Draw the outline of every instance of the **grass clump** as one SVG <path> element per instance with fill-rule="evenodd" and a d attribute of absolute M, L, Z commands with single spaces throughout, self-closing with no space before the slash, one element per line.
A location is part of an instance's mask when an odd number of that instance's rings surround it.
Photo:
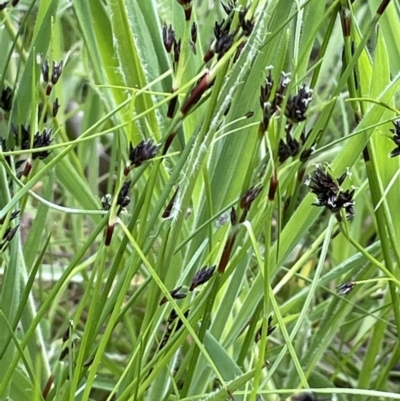
<path fill-rule="evenodd" d="M 400 211 L 398 90 L 400 79 L 400 46 L 393 32 L 400 28 L 399 4 L 389 0 L 364 2 L 339 0 L 193 2 L 186 0 L 60 2 L 48 0 L 40 2 L 18 1 L 1 3 L 0 59 L 0 207 L 1 251 L 0 310 L 0 398 L 16 400 L 284 400 L 343 400 L 398 399 L 400 309 L 399 305 Z"/>

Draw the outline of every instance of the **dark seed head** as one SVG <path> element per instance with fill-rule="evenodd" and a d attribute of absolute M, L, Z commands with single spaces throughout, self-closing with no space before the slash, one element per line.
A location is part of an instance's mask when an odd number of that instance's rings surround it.
<path fill-rule="evenodd" d="M 50 146 L 52 142 L 52 136 L 51 138 L 52 131 L 51 127 L 50 129 L 45 129 L 41 134 L 38 132 L 35 134 L 33 142 L 33 148 L 35 149 Z M 49 150 L 42 150 L 44 151 L 32 153 L 32 158 L 34 159 L 45 159 L 52 152 Z"/>
<path fill-rule="evenodd" d="M 179 62 L 181 49 L 181 39 L 178 40 L 180 41 L 176 41 L 175 38 L 173 43 L 174 53 L 174 62 L 177 63 Z"/>
<path fill-rule="evenodd" d="M 30 148 L 30 136 L 31 138 L 30 129 L 30 125 L 26 126 L 22 125 L 18 127 L 12 124 L 11 126 L 11 130 L 17 144 L 20 148 L 22 150 L 26 150 Z"/>
<path fill-rule="evenodd" d="M 59 101 L 58 103 L 58 99 L 57 97 L 53 103 L 52 110 L 52 114 L 53 118 L 57 116 L 60 106 Z"/>
<path fill-rule="evenodd" d="M 171 24 L 169 27 L 165 24 L 164 23 L 162 31 L 163 39 L 164 46 L 167 52 L 170 53 L 175 40 L 175 33 L 173 29 Z"/>
<path fill-rule="evenodd" d="M 57 84 L 58 81 L 61 75 L 63 68 L 63 60 L 61 60 L 60 63 L 53 61 L 53 64 L 51 81 L 53 85 Z"/>
<path fill-rule="evenodd" d="M 274 86 L 274 81 L 272 75 L 272 68 L 268 68 L 268 74 L 265 81 L 265 85 L 260 87 L 260 105 L 263 110 L 265 106 L 265 105 L 269 100 L 272 90 L 273 84 Z"/>
<path fill-rule="evenodd" d="M 356 283 L 352 281 L 341 284 L 337 287 L 338 291 L 338 295 L 345 295 L 351 292 L 355 286 L 356 284 Z"/>
<path fill-rule="evenodd" d="M 349 190 L 343 191 L 340 187 L 347 175 L 347 172 L 335 180 L 328 172 L 319 167 L 318 167 L 306 182 L 312 192 L 317 196 L 317 200 L 312 205 L 325 207 L 338 216 L 341 209 L 345 210 L 348 219 L 354 215 L 354 202 L 353 198 L 355 190 Z"/>
<path fill-rule="evenodd" d="M 216 44 L 216 52 L 218 55 L 218 59 L 221 59 L 224 54 L 226 54 L 231 47 L 233 43 L 234 35 L 232 35 L 228 34 L 223 36 L 218 40 Z"/>
<path fill-rule="evenodd" d="M 131 181 L 129 180 L 123 184 L 123 185 L 119 193 L 117 201 L 117 205 L 121 206 L 120 207 L 118 213 L 130 203 L 130 199 L 129 194 L 130 185 Z"/>
<path fill-rule="evenodd" d="M 175 289 L 170 291 L 170 295 L 171 295 L 173 299 L 177 299 L 177 300 L 185 298 L 188 295 L 185 293 L 179 293 L 179 292 L 182 288 L 182 286 L 180 286 Z M 160 306 L 167 302 L 169 300 L 165 297 L 163 297 L 159 304 Z"/>
<path fill-rule="evenodd" d="M 236 0 L 227 0 L 229 1 L 225 4 L 221 2 L 221 4 L 224 10 L 228 16 L 232 13 L 236 4 Z"/>
<path fill-rule="evenodd" d="M 129 158 L 130 162 L 134 167 L 138 167 L 148 160 L 154 158 L 157 154 L 159 150 L 160 146 L 159 144 L 155 145 L 153 144 L 153 140 L 150 139 L 145 141 L 145 140 L 142 141 L 134 148 L 131 143 L 130 146 Z"/>
<path fill-rule="evenodd" d="M 274 111 L 278 109 L 281 105 L 283 101 L 288 86 L 290 82 L 290 78 L 288 73 L 282 72 L 281 75 L 280 79 L 275 95 L 275 97 L 272 104 L 272 110 Z"/>
<path fill-rule="evenodd" d="M 192 282 L 191 286 L 189 290 L 192 291 L 199 286 L 205 283 L 210 280 L 216 268 L 215 264 L 214 266 L 213 266 L 209 268 L 206 266 L 202 268 L 197 272 L 196 273 L 192 281 Z"/>
<path fill-rule="evenodd" d="M 42 64 L 42 75 L 44 82 L 49 82 L 49 66 L 47 58 Z"/>
<path fill-rule="evenodd" d="M 0 97 L 0 108 L 1 108 L 6 112 L 10 112 L 12 107 L 13 93 L 12 89 L 11 87 L 7 87 L 2 89 Z"/>
<path fill-rule="evenodd" d="M 6 2 L 0 3 L 0 11 L 4 10 L 6 7 L 8 3 L 7 0 Z"/>
<path fill-rule="evenodd" d="M 303 85 L 300 89 L 297 95 L 289 97 L 286 107 L 285 114 L 288 119 L 294 123 L 298 123 L 306 120 L 305 112 L 307 112 L 308 106 L 312 99 L 312 90 L 305 85 Z"/>
<path fill-rule="evenodd" d="M 280 163 L 282 163 L 290 157 L 294 157 L 299 153 L 300 149 L 300 143 L 296 139 L 291 136 L 290 131 L 291 130 L 287 130 L 286 133 L 286 142 L 282 139 L 280 139 L 279 144 L 279 149 L 278 154 Z"/>
<path fill-rule="evenodd" d="M 240 202 L 240 206 L 242 209 L 249 210 L 253 202 L 257 197 L 259 195 L 263 188 L 262 186 L 257 188 L 253 186 L 243 195 Z"/>
<path fill-rule="evenodd" d="M 4 250 L 7 246 L 8 244 L 13 238 L 18 230 L 19 226 L 19 225 L 14 226 L 16 227 L 8 227 L 5 232 L 3 236 L 2 241 L 0 244 L 0 250 Z"/>
<path fill-rule="evenodd" d="M 314 149 L 312 148 L 311 148 L 304 150 L 300 155 L 300 161 L 304 163 L 309 159 L 311 155 L 314 151 Z"/>
<path fill-rule="evenodd" d="M 195 43 L 196 45 L 197 37 L 197 25 L 194 21 L 191 28 L 191 39 L 194 45 Z"/>
<path fill-rule="evenodd" d="M 249 19 L 246 19 L 246 15 L 248 11 L 248 8 L 245 8 L 243 11 L 239 12 L 239 22 L 241 29 L 242 27 L 243 35 L 247 37 L 250 36 L 251 33 L 254 27 L 254 23 L 253 20 Z"/>
<path fill-rule="evenodd" d="M 14 211 L 13 211 L 10 216 L 9 221 L 13 220 L 14 219 L 19 215 L 20 211 L 18 210 Z M 5 216 L 1 219 L 0 220 L 0 224 L 3 224 L 6 219 L 6 216 Z"/>

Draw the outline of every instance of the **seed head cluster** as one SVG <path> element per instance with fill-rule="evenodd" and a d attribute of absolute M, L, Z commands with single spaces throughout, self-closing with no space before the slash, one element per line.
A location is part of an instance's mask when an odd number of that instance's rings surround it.
<path fill-rule="evenodd" d="M 354 215 L 354 202 L 353 198 L 355 190 L 344 190 L 340 187 L 347 176 L 347 172 L 341 175 L 339 178 L 335 179 L 331 176 L 329 172 L 325 171 L 322 167 L 318 166 L 316 170 L 312 173 L 306 183 L 312 192 L 317 196 L 317 200 L 312 204 L 321 207 L 325 207 L 337 216 L 340 221 L 340 213 L 341 209 L 344 209 L 346 214 L 346 218 L 349 219 Z"/>
<path fill-rule="evenodd" d="M 293 127 L 291 124 L 287 124 L 285 129 L 286 133 L 286 137 L 285 140 L 281 138 L 279 142 L 278 156 L 280 163 L 282 163 L 291 157 L 296 157 L 300 153 L 300 161 L 304 162 L 307 161 L 313 150 L 313 148 L 306 149 L 301 152 L 302 148 L 305 144 L 307 139 L 310 135 L 311 131 L 307 134 L 303 131 L 300 136 L 300 140 L 298 140 L 291 135 L 291 131 Z"/>
<path fill-rule="evenodd" d="M 271 117 L 280 110 L 284 100 L 290 80 L 289 74 L 282 72 L 275 92 L 273 98 L 272 98 L 274 82 L 272 75 L 272 67 L 270 67 L 264 84 L 260 90 L 260 104 L 263 112 L 262 125 L 263 130 L 267 131 Z M 284 113 L 291 124 L 296 124 L 306 120 L 306 114 L 309 104 L 312 100 L 312 90 L 304 84 L 299 90 L 296 95 L 289 95 Z"/>
<path fill-rule="evenodd" d="M 215 264 L 214 266 L 210 267 L 206 266 L 197 271 L 192 281 L 192 283 L 190 287 L 190 291 L 193 291 L 194 289 L 210 280 L 216 268 Z"/>
<path fill-rule="evenodd" d="M 153 139 L 147 140 L 142 140 L 136 147 L 130 144 L 129 155 L 129 160 L 127 166 L 125 170 L 125 176 L 129 173 L 130 169 L 138 167 L 145 163 L 145 162 L 154 158 L 157 154 L 160 148 L 161 144 L 154 144 Z"/>
<path fill-rule="evenodd" d="M 293 123 L 298 123 L 306 120 L 305 114 L 307 111 L 309 103 L 312 101 L 312 90 L 305 85 L 303 85 L 299 90 L 297 94 L 293 96 L 291 95 L 289 96 L 285 112 L 285 116 Z"/>
<path fill-rule="evenodd" d="M 31 149 L 31 134 L 30 125 L 26 126 L 22 125 L 18 127 L 16 126 L 12 125 L 11 130 L 14 137 L 15 141 L 21 150 L 27 150 Z M 35 132 L 32 142 L 32 149 L 38 149 L 50 146 L 53 140 L 52 137 L 52 129 L 51 128 L 45 129 L 41 132 Z M 42 160 L 49 156 L 51 150 L 45 150 L 41 151 L 32 153 L 32 160 L 38 159 Z"/>
<path fill-rule="evenodd" d="M 54 85 L 56 85 L 59 80 L 64 67 L 63 60 L 62 60 L 58 63 L 55 61 L 52 62 L 52 67 L 50 72 L 50 68 L 48 60 L 46 59 L 42 64 L 42 74 L 43 80 L 46 84 L 47 82 L 46 94 L 48 97 L 51 93 Z"/>

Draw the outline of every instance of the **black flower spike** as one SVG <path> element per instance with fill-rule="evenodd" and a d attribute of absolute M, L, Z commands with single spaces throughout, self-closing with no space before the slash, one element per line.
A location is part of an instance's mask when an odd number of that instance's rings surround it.
<path fill-rule="evenodd" d="M 254 27 L 254 23 L 253 20 L 249 19 L 246 19 L 246 15 L 248 11 L 248 7 L 246 7 L 243 11 L 239 12 L 239 22 L 241 29 L 242 27 L 243 35 L 247 37 L 250 36 L 251 33 Z"/>
<path fill-rule="evenodd" d="M 393 134 L 392 138 L 391 136 L 392 141 L 396 144 L 396 148 L 391 151 L 390 156 L 392 158 L 400 155 L 400 119 L 393 121 L 394 126 L 395 128 L 390 130 Z"/>
<path fill-rule="evenodd" d="M 18 210 L 16 210 L 11 213 L 9 221 L 13 220 L 14 219 L 19 215 L 20 211 Z M 6 219 L 6 216 L 5 216 L 1 219 L 0 220 L 0 225 L 3 224 Z"/>
<path fill-rule="evenodd" d="M 0 3 L 0 11 L 4 10 L 6 7 L 8 3 L 9 2 L 2 2 L 4 3 Z"/>
<path fill-rule="evenodd" d="M 177 63 L 179 62 L 181 49 L 181 39 L 178 40 L 180 41 L 176 41 L 174 38 L 173 49 L 174 47 L 174 62 Z"/>
<path fill-rule="evenodd" d="M 262 186 L 257 188 L 253 186 L 242 196 L 240 203 L 240 207 L 243 209 L 248 211 L 250 209 L 251 205 L 253 202 L 257 197 L 259 195 L 263 188 Z"/>
<path fill-rule="evenodd" d="M 330 203 L 333 203 L 336 198 L 337 194 L 340 190 L 338 182 L 332 178 L 332 176 L 319 166 L 315 171 L 310 177 L 307 184 L 312 192 L 317 196 L 317 202 L 313 203 L 314 205 L 319 206 L 326 206 Z"/>
<path fill-rule="evenodd" d="M 171 24 L 169 27 L 165 24 L 163 26 L 162 33 L 164 46 L 168 54 L 169 53 L 170 53 L 175 40 L 175 33 L 173 29 Z"/>
<path fill-rule="evenodd" d="M 222 19 L 223 20 L 219 23 L 218 21 L 215 22 L 214 27 L 214 35 L 217 42 L 223 37 L 229 34 L 230 29 L 231 25 L 231 21 L 229 18 L 228 20 Z"/>
<path fill-rule="evenodd" d="M 5 112 L 9 112 L 11 111 L 13 96 L 13 92 L 11 87 L 7 87 L 3 89 L 2 88 L 0 99 L 0 108 L 2 108 Z"/>
<path fill-rule="evenodd" d="M 354 202 L 353 198 L 355 191 L 356 190 L 346 190 L 345 192 L 341 192 L 338 197 L 337 206 L 341 208 L 344 208 L 346 213 L 346 217 L 348 220 L 352 218 L 355 214 L 354 207 L 355 202 Z"/>
<path fill-rule="evenodd" d="M 53 61 L 52 65 L 51 78 L 50 75 L 50 69 L 49 64 L 47 58 L 42 64 L 42 74 L 44 82 L 48 83 L 46 90 L 46 94 L 48 97 L 51 93 L 53 85 L 57 84 L 58 81 L 61 75 L 63 68 L 63 60 L 60 61 L 60 63 Z"/>
<path fill-rule="evenodd" d="M 53 61 L 53 64 L 51 81 L 53 85 L 57 84 L 58 81 L 61 75 L 63 68 L 63 60 L 61 60 L 60 63 Z"/>
<path fill-rule="evenodd" d="M 196 273 L 192 281 L 192 282 L 191 286 L 189 290 L 192 291 L 199 286 L 205 283 L 210 280 L 216 268 L 216 265 L 213 266 L 209 268 L 206 266 L 202 268 L 197 272 Z"/>
<path fill-rule="evenodd" d="M 356 282 L 351 281 L 342 284 L 337 287 L 338 291 L 338 295 L 346 295 L 351 292 L 354 288 L 356 284 Z"/>
<path fill-rule="evenodd" d="M 283 101 L 288 86 L 290 82 L 290 78 L 289 73 L 282 72 L 275 96 L 272 107 L 273 111 L 277 110 L 281 105 Z"/>
<path fill-rule="evenodd" d="M 215 47 L 215 51 L 218 55 L 219 60 L 231 47 L 233 43 L 234 37 L 236 32 L 232 34 L 229 34 L 230 29 L 231 25 L 231 20 L 222 20 L 221 23 L 215 22 L 214 29 L 214 34 L 216 41 Z"/>
<path fill-rule="evenodd" d="M 167 321 L 169 330 L 170 329 L 173 329 L 174 325 L 173 325 L 175 320 L 178 319 L 177 323 L 176 324 L 176 330 L 178 330 L 182 327 L 183 323 L 183 322 L 178 316 L 177 312 L 173 309 L 170 314 Z M 188 310 L 183 313 L 184 317 L 186 318 L 189 316 L 190 310 Z"/>
<path fill-rule="evenodd" d="M 0 251 L 4 251 L 6 248 L 9 242 L 12 240 L 16 233 L 19 227 L 19 225 L 16 225 L 16 226 L 12 228 L 10 227 L 7 228 L 3 236 L 2 241 L 0 244 Z"/>
<path fill-rule="evenodd" d="M 312 205 L 325 207 L 337 215 L 338 219 L 340 219 L 339 213 L 342 208 L 345 210 L 347 219 L 350 219 L 354 214 L 354 202 L 353 198 L 355 190 L 349 190 L 343 191 L 340 187 L 347 175 L 347 173 L 345 173 L 336 180 L 327 172 L 320 167 L 318 167 L 315 172 L 311 175 L 306 183 L 310 189 L 317 197 L 317 201 Z"/>
<path fill-rule="evenodd" d="M 196 45 L 197 39 L 197 25 L 194 21 L 191 27 L 191 39 L 194 45 L 195 43 Z"/>
<path fill-rule="evenodd" d="M 234 34 L 225 34 L 216 42 L 215 51 L 218 55 L 218 60 L 222 58 L 228 51 L 231 47 L 233 43 L 234 38 Z"/>
<path fill-rule="evenodd" d="M 159 144 L 154 145 L 153 140 L 149 139 L 150 140 L 144 140 L 139 143 L 136 147 L 133 147 L 131 143 L 130 145 L 129 158 L 130 162 L 134 167 L 138 167 L 148 160 L 153 159 L 157 154 L 160 148 Z"/>
<path fill-rule="evenodd" d="M 45 83 L 49 82 L 49 64 L 47 58 L 42 64 L 42 76 Z"/>
<path fill-rule="evenodd" d="M 52 115 L 54 119 L 57 116 L 60 106 L 58 99 L 57 97 L 53 103 L 52 108 Z"/>
<path fill-rule="evenodd" d="M 131 182 L 132 181 L 128 180 L 123 185 L 118 195 L 117 201 L 117 205 L 119 205 L 119 209 L 117 214 L 119 214 L 122 210 L 124 208 L 130 203 L 129 191 Z"/>
<path fill-rule="evenodd" d="M 266 105 L 266 104 L 269 100 L 272 90 L 273 84 L 274 86 L 274 81 L 272 75 L 272 67 L 271 67 L 269 68 L 268 69 L 268 74 L 265 81 L 265 85 L 260 87 L 260 105 L 263 111 Z"/>
<path fill-rule="evenodd" d="M 221 4 L 224 10 L 228 16 L 231 14 L 234 9 L 236 4 L 236 0 L 230 0 L 226 3 L 228 4 L 225 4 L 221 2 Z"/>
<path fill-rule="evenodd" d="M 38 132 L 35 134 L 33 144 L 33 148 L 35 149 L 49 146 L 52 142 L 52 136 L 51 138 L 52 130 L 53 129 L 45 129 L 41 134 Z M 44 159 L 50 155 L 51 151 L 49 150 L 44 150 L 40 152 L 35 152 L 32 156 L 33 160 L 38 159 Z"/>
<path fill-rule="evenodd" d="M 31 138 L 30 129 L 30 125 L 26 126 L 22 125 L 18 127 L 12 124 L 11 129 L 13 135 L 18 146 L 20 146 L 21 150 L 25 150 L 30 149 L 30 136 Z"/>
<path fill-rule="evenodd" d="M 290 128 L 286 130 L 286 142 L 282 139 L 280 139 L 279 143 L 279 147 L 278 154 L 280 163 L 282 163 L 288 159 L 290 157 L 294 157 L 299 153 L 300 149 L 300 143 L 296 139 L 291 136 L 290 132 Z"/>
<path fill-rule="evenodd" d="M 312 101 L 312 95 L 313 91 L 308 87 L 304 84 L 299 90 L 298 94 L 294 96 L 289 96 L 289 98 L 286 107 L 285 114 L 288 119 L 294 123 L 298 123 L 306 120 L 305 114 L 307 111 L 309 103 Z"/>
<path fill-rule="evenodd" d="M 181 319 L 178 319 L 176 323 L 175 324 L 175 320 L 179 317 L 174 309 L 172 309 L 167 321 L 167 329 L 160 344 L 159 349 L 162 349 L 167 343 L 174 329 L 177 331 L 178 330 L 182 327 L 183 323 Z M 187 310 L 184 314 L 185 318 L 189 317 L 190 310 Z"/>
<path fill-rule="evenodd" d="M 261 108 L 263 113 L 262 116 L 261 127 L 264 132 L 268 129 L 270 119 L 276 110 L 276 106 L 272 104 L 269 100 L 272 92 L 273 84 L 274 86 L 274 81 L 272 77 L 272 67 L 268 67 L 268 74 L 265 81 L 265 85 L 260 87 L 260 95 L 259 99 Z"/>
<path fill-rule="evenodd" d="M 304 163 L 309 159 L 311 155 L 314 151 L 314 149 L 312 146 L 311 148 L 304 150 L 300 155 L 300 161 Z"/>
<path fill-rule="evenodd" d="M 186 297 L 188 295 L 185 293 L 179 293 L 179 292 L 182 288 L 182 286 L 180 286 L 175 289 L 170 291 L 170 295 L 171 295 L 173 299 L 182 299 Z M 166 303 L 169 300 L 165 297 L 163 297 L 160 302 L 159 304 L 160 306 Z"/>

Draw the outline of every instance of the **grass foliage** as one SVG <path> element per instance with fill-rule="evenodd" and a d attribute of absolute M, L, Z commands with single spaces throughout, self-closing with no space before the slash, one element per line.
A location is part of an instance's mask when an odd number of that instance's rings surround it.
<path fill-rule="evenodd" d="M 92 1 L 24 0 L 2 3 L 0 14 L 0 136 L 1 275 L 0 280 L 0 400 L 146 400 L 333 400 L 348 401 L 399 399 L 400 318 L 400 207 L 399 157 L 389 157 L 400 145 L 400 129 L 392 122 L 399 116 L 400 54 L 400 6 L 396 0 L 239 0 L 222 3 L 218 0 L 125 0 Z"/>

